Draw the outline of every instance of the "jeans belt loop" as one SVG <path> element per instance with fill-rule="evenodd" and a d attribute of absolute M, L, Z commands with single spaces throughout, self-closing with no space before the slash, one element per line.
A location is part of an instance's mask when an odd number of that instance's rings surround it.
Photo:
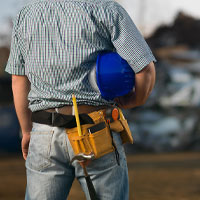
<path fill-rule="evenodd" d="M 55 112 L 58 113 L 59 113 L 59 108 L 55 108 Z"/>
<path fill-rule="evenodd" d="M 55 113 L 56 112 L 52 112 L 51 119 L 52 120 L 51 123 L 52 121 L 52 126 L 54 126 Z"/>

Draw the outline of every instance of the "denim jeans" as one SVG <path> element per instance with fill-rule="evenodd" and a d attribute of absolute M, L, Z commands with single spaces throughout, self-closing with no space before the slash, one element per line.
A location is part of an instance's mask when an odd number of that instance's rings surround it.
<path fill-rule="evenodd" d="M 27 177 L 26 200 L 66 200 L 73 182 L 74 178 L 77 178 L 88 200 L 90 199 L 85 179 L 83 169 L 77 161 L 70 165 L 70 161 L 74 155 L 71 146 L 64 128 L 53 127 L 51 126 L 34 123 L 32 129 L 28 155 L 26 162 Z M 119 134 L 117 133 L 113 133 L 113 137 L 120 155 L 120 167 L 117 163 L 114 151 L 98 159 L 92 161 L 87 167 L 87 171 L 91 178 L 98 196 L 100 200 L 128 200 L 129 189 L 128 182 L 128 174 L 126 158 Z"/>

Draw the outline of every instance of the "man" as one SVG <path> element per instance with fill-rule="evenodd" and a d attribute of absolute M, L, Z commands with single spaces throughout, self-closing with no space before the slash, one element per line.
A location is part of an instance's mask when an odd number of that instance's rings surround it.
<path fill-rule="evenodd" d="M 113 105 L 116 101 L 118 106 L 125 109 L 132 108 L 144 104 L 154 85 L 155 79 L 154 58 L 147 44 L 124 9 L 117 3 L 111 0 L 36 0 L 23 7 L 14 22 L 10 55 L 6 69 L 8 73 L 12 74 L 12 85 L 15 107 L 23 135 L 22 142 L 22 150 L 23 156 L 26 161 L 27 175 L 27 181 L 26 200 L 34 200 L 63 200 L 67 198 L 74 178 L 78 179 L 88 199 L 89 197 L 82 168 L 77 162 L 70 164 L 73 152 L 64 128 L 56 126 L 52 116 L 52 122 L 43 122 L 42 116 L 38 116 L 32 123 L 31 116 L 37 113 L 46 113 L 45 116 L 56 112 L 71 116 L 73 113 L 71 97 L 73 93 L 76 95 L 79 113 L 89 113 Z M 115 51 L 128 62 L 135 72 L 135 90 L 124 96 L 116 98 L 115 101 L 106 101 L 89 85 L 88 74 L 100 51 Z M 114 153 L 110 153 L 98 159 L 92 161 L 87 167 L 98 196 L 102 200 L 128 200 L 128 175 L 125 154 L 119 134 L 115 133 L 113 135 L 119 153 L 120 167 L 116 162 Z M 39 123 L 35 123 L 38 119 Z"/>

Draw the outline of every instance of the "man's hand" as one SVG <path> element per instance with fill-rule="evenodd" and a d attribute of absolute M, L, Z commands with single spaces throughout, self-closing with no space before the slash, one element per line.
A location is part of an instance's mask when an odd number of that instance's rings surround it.
<path fill-rule="evenodd" d="M 134 104 L 135 94 L 135 93 L 136 92 L 132 91 L 126 95 L 119 97 L 118 97 L 113 100 L 117 103 L 118 107 L 122 108 L 123 109 L 128 109 L 134 107 L 136 107 L 136 104 L 135 106 L 131 104 Z"/>
<path fill-rule="evenodd" d="M 23 137 L 21 142 L 21 146 L 23 157 L 26 161 L 27 158 L 29 145 L 30 139 L 30 133 L 23 133 Z"/>
<path fill-rule="evenodd" d="M 127 109 L 136 107 L 144 104 L 148 98 L 154 86 L 155 82 L 155 74 L 156 76 L 154 64 L 155 63 L 151 62 L 142 70 L 138 73 L 135 74 L 135 87 L 133 91 L 132 91 L 128 94 L 124 96 L 116 98 L 114 100 L 118 105 L 120 108 Z"/>

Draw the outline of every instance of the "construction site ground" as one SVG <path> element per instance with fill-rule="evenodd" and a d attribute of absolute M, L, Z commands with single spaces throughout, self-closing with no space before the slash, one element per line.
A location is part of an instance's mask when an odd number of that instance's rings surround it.
<path fill-rule="evenodd" d="M 129 171 L 130 195 L 130 200 L 200 200 L 200 152 L 181 152 L 183 153 L 153 154 L 134 154 L 127 156 Z M 26 180 L 24 162 L 20 154 L 0 154 L 0 200 L 23 200 L 26 186 Z M 79 184 L 76 180 L 73 184 L 68 200 L 86 200 Z"/>

